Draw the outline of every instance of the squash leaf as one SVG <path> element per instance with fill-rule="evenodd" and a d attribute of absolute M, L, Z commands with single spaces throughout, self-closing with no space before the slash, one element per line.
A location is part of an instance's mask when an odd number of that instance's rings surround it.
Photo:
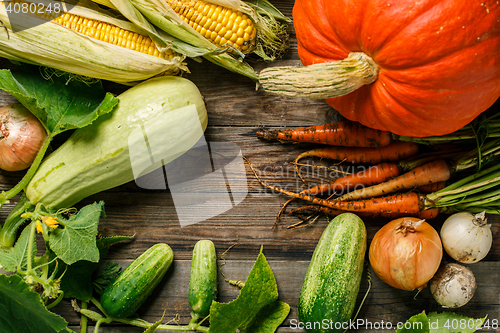
<path fill-rule="evenodd" d="M 75 78 L 69 79 L 67 75 L 49 74 L 50 69 L 24 64 L 14 73 L 6 69 L 0 71 L 0 88 L 13 96 L 39 119 L 52 137 L 67 130 L 79 128 L 89 125 L 101 115 L 113 111 L 119 100 L 111 94 L 105 92 L 100 81 L 88 83 Z"/>
<path fill-rule="evenodd" d="M 99 295 L 102 295 L 106 287 L 113 281 L 117 278 L 122 269 L 120 264 L 115 262 L 110 261 L 106 261 L 103 269 L 97 272 L 96 276 L 93 280 L 92 283 L 94 291 Z"/>
<path fill-rule="evenodd" d="M 84 301 L 90 301 L 97 284 L 102 286 L 105 282 L 109 283 L 112 279 L 116 278 L 117 274 L 116 270 L 122 268 L 119 264 L 110 268 L 109 269 L 107 264 L 104 269 L 100 271 L 98 275 L 94 279 L 95 272 L 99 265 L 99 263 L 87 261 L 88 260 L 81 260 L 67 266 L 64 262 L 60 261 L 60 265 L 59 272 L 64 273 L 61 279 L 61 290 L 63 290 L 65 298 L 75 298 Z M 119 237 L 113 236 L 115 237 L 109 237 L 97 238 L 96 242 L 99 252 L 99 257 L 102 258 L 106 255 L 110 245 L 118 241 L 130 239 L 130 237 L 121 236 Z M 102 271 L 106 273 L 104 277 Z M 107 277 L 106 281 L 102 280 Z"/>
<path fill-rule="evenodd" d="M 472 318 L 459 315 L 453 312 L 441 312 L 443 313 L 432 312 L 427 315 L 424 311 L 411 317 L 407 322 L 398 327 L 397 333 L 409 332 L 435 333 L 452 333 L 456 332 L 467 333 L 471 333 L 481 329 L 486 318 Z"/>
<path fill-rule="evenodd" d="M 262 308 L 252 322 L 247 328 L 240 330 L 240 333 L 262 333 L 275 332 L 281 323 L 285 320 L 288 315 L 290 311 L 290 306 L 286 303 L 277 300 Z"/>
<path fill-rule="evenodd" d="M 61 317 L 47 310 L 43 304 L 38 293 L 29 290 L 28 286 L 19 276 L 15 275 L 10 276 L 0 275 L 0 325 L 2 333 L 15 333 L 19 332 L 32 333 L 72 332 L 67 327 L 68 323 Z"/>
<path fill-rule="evenodd" d="M 18 267 L 25 271 L 27 265 L 29 242 L 35 243 L 35 234 L 31 235 L 34 236 L 30 238 L 30 231 L 31 227 L 25 227 L 16 243 L 14 247 L 11 251 L 6 251 L 0 250 L 0 263 L 6 271 L 12 272 L 16 272 Z M 36 251 L 36 246 L 32 246 L 31 258 L 34 258 Z"/>
<path fill-rule="evenodd" d="M 210 311 L 210 328 L 209 332 L 221 332 L 232 333 L 238 331 L 248 333 L 267 332 L 273 332 L 281 324 L 288 314 L 290 306 L 277 303 L 278 293 L 275 277 L 261 249 L 261 251 L 242 289 L 238 298 L 228 303 L 213 302 Z"/>
<path fill-rule="evenodd" d="M 60 219 L 60 226 L 51 232 L 49 238 L 49 247 L 61 260 L 70 265 L 80 260 L 85 260 L 96 263 L 100 260 L 99 250 L 96 243 L 96 239 L 98 228 L 99 218 L 104 214 L 104 202 L 103 201 L 85 206 L 76 214 L 66 220 Z"/>

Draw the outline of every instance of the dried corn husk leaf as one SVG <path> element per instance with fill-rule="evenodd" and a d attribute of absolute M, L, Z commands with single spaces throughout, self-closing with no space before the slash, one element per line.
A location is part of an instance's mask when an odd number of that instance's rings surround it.
<path fill-rule="evenodd" d="M 108 6 L 117 10 L 129 20 L 152 34 L 156 32 L 143 24 L 145 19 L 167 34 L 192 46 L 189 50 L 181 47 L 177 50 L 192 58 L 201 56 L 216 64 L 232 71 L 249 77 L 257 81 L 258 77 L 253 69 L 247 62 L 243 61 L 244 55 L 240 53 L 228 52 L 232 49 L 218 47 L 212 43 L 184 21 L 175 12 L 164 0 L 92 0 L 98 3 Z M 209 2 L 237 10 L 242 12 L 252 19 L 257 29 L 258 44 L 253 52 L 265 60 L 272 61 L 288 47 L 286 30 L 289 19 L 284 16 L 266 0 L 257 1 L 256 4 L 239 0 L 206 0 Z M 167 45 L 170 41 L 163 34 L 163 40 Z"/>
<path fill-rule="evenodd" d="M 175 54 L 172 59 L 164 59 L 94 39 L 83 34 L 71 30 L 53 21 L 38 17 L 29 13 L 17 13 L 16 25 L 27 23 L 24 31 L 22 26 L 13 32 L 12 27 L 3 2 L 0 1 L 0 19 L 4 25 L 5 29 L 0 29 L 0 55 L 9 59 L 54 68 L 79 75 L 108 80 L 120 83 L 131 84 L 159 75 L 175 75 L 187 70 L 183 61 L 185 57 L 183 54 Z M 130 22 L 113 17 L 103 11 L 99 11 L 82 6 L 77 5 L 71 9 L 71 14 L 78 15 L 112 24 L 124 29 L 146 35 L 147 33 Z M 54 4 L 59 1 L 44 0 L 44 4 Z M 153 39 L 160 38 L 161 34 L 157 34 Z M 34 20 L 39 20 L 32 28 Z"/>

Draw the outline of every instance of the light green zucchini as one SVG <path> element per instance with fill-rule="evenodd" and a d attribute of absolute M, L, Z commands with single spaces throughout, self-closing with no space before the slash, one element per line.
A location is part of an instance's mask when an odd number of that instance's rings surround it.
<path fill-rule="evenodd" d="M 215 247 L 212 241 L 208 240 L 200 240 L 195 245 L 193 252 L 190 275 L 190 281 L 189 285 L 188 298 L 194 317 L 199 318 L 204 318 L 209 314 L 211 305 L 217 296 L 217 287 L 218 283 L 217 274 L 217 261 Z"/>
<path fill-rule="evenodd" d="M 124 184 L 173 160 L 195 145 L 203 135 L 208 121 L 204 101 L 196 85 L 185 78 L 166 76 L 151 79 L 133 87 L 118 96 L 119 102 L 117 109 L 110 114 L 101 116 L 93 124 L 75 131 L 68 140 L 46 158 L 25 190 L 26 195 L 31 204 L 41 203 L 50 208 L 69 208 L 83 199 L 93 194 Z"/>
<path fill-rule="evenodd" d="M 334 218 L 325 229 L 316 247 L 307 271 L 300 294 L 298 305 L 298 315 L 300 320 L 307 332 L 343 332 L 348 325 L 354 310 L 362 276 L 365 254 L 367 246 L 367 233 L 364 223 L 357 215 L 350 213 L 344 213 Z"/>
<path fill-rule="evenodd" d="M 172 249 L 166 244 L 160 243 L 152 246 L 137 258 L 110 284 L 105 289 L 101 297 L 101 304 L 107 315 L 116 318 L 125 318 L 133 315 L 146 300 L 164 276 L 173 261 L 174 255 Z"/>

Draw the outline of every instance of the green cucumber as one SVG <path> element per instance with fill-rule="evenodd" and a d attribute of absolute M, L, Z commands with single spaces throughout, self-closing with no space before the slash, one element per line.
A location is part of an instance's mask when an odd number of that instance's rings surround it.
<path fill-rule="evenodd" d="M 185 78 L 164 76 L 148 80 L 133 87 L 118 96 L 119 104 L 111 114 L 103 115 L 90 125 L 75 131 L 68 140 L 46 158 L 25 190 L 27 197 L 32 205 L 41 203 L 48 208 L 69 208 L 83 199 L 93 194 L 130 182 L 139 176 L 138 171 L 143 171 L 140 176 L 159 167 L 178 157 L 195 145 L 203 135 L 207 125 L 207 114 L 203 98 L 195 84 Z M 134 160 L 135 170 L 130 160 Z M 152 166 L 151 159 L 156 161 Z M 158 143 L 153 146 L 152 142 Z"/>
<path fill-rule="evenodd" d="M 195 245 L 193 252 L 188 297 L 194 319 L 203 318 L 209 315 L 211 305 L 212 301 L 216 300 L 218 283 L 217 276 L 217 261 L 215 247 L 212 241 L 208 240 L 200 240 Z"/>
<path fill-rule="evenodd" d="M 124 270 L 119 275 L 113 282 L 106 287 L 101 297 L 101 304 L 106 314 L 114 318 L 126 318 L 134 314 L 145 301 L 164 276 L 173 261 L 173 252 L 167 244 L 159 243 L 151 247 L 137 258 Z"/>
<path fill-rule="evenodd" d="M 345 213 L 335 217 L 328 225 L 324 231 L 315 249 L 305 277 L 299 297 L 298 308 L 299 319 L 307 332 L 342 332 L 347 328 L 355 307 L 357 296 L 359 291 L 367 245 L 367 233 L 363 221 L 356 215 L 352 213 Z"/>

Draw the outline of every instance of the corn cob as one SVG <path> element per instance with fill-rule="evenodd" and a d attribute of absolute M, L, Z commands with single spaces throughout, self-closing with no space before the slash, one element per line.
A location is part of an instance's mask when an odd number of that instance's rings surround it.
<path fill-rule="evenodd" d="M 60 16 L 54 11 L 37 11 L 36 17 L 47 22 L 32 28 L 14 33 L 10 32 L 7 36 L 0 35 L 0 56 L 16 60 L 55 68 L 81 75 L 125 83 L 136 81 L 140 81 L 159 74 L 172 75 L 179 73 L 181 69 L 185 69 L 182 64 L 183 56 L 168 48 L 159 49 L 150 37 L 144 34 L 129 22 L 115 19 L 94 10 L 80 6 L 75 6 L 70 13 L 65 11 Z M 5 23 L 8 19 L 0 6 L 0 20 Z M 62 61 L 56 58 L 50 60 L 48 54 L 57 54 L 63 57 Z M 31 3 L 23 0 L 13 0 L 11 4 L 17 4 Z M 48 39 L 53 42 L 42 46 L 42 40 Z M 27 20 L 36 13 L 25 13 Z M 6 5 L 5 1 L 0 1 L 0 5 Z M 118 53 L 113 56 L 114 51 Z"/>
<path fill-rule="evenodd" d="M 150 37 L 141 35 L 137 33 L 122 29 L 113 25 L 98 21 L 92 20 L 68 13 L 66 13 L 54 19 L 54 21 L 70 29 L 96 39 L 143 53 L 164 58 L 173 58 L 175 53 L 170 50 L 160 52 Z"/>
<path fill-rule="evenodd" d="M 219 47 L 228 45 L 240 51 L 245 54 L 251 52 L 255 45 L 257 31 L 251 19 L 246 15 L 241 12 L 228 8 L 201 0 L 165 0 L 170 7 L 187 23 L 203 36 Z"/>
<path fill-rule="evenodd" d="M 175 39 L 175 49 L 189 57 L 197 59 L 203 57 L 215 64 L 234 72 L 247 76 L 253 80 L 258 81 L 258 76 L 254 69 L 245 59 L 246 55 L 251 53 L 267 61 L 272 61 L 283 54 L 288 45 L 287 23 L 291 21 L 286 17 L 267 0 L 122 0 L 91 0 L 101 5 L 118 11 L 129 20 L 165 42 Z M 145 22 L 156 28 L 150 29 Z M 230 27 L 223 24 L 227 22 L 231 22 Z M 165 33 L 163 37 L 158 34 Z"/>

